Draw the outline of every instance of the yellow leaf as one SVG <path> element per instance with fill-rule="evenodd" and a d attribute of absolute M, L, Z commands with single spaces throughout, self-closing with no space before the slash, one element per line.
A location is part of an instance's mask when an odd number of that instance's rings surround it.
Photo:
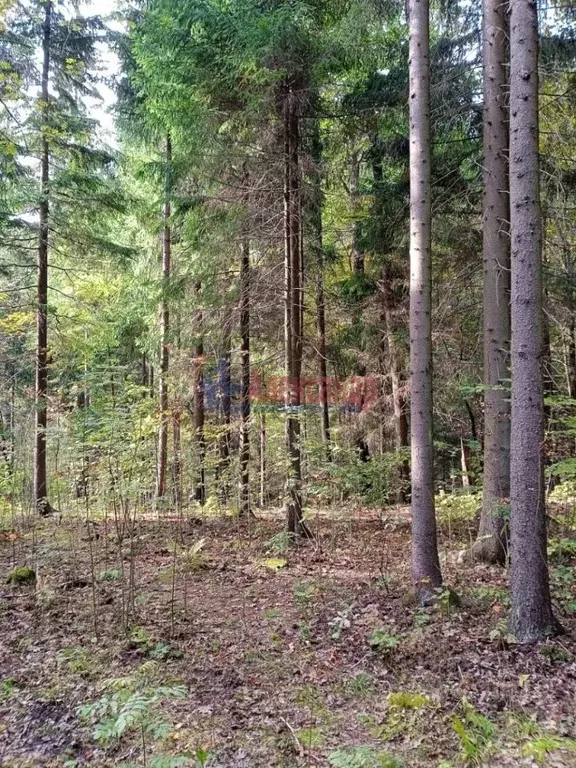
<path fill-rule="evenodd" d="M 260 562 L 261 565 L 272 570 L 278 571 L 279 570 L 286 567 L 288 564 L 286 558 L 268 558 L 261 561 Z"/>

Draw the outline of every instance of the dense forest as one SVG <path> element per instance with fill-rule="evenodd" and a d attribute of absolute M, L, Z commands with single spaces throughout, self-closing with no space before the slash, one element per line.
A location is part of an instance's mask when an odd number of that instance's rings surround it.
<path fill-rule="evenodd" d="M 576 766 L 576 10 L 570 0 L 157 0 L 80 4 L 74 0 L 3 0 L 0 13 L 0 765 L 10 768 L 79 768 L 85 766 L 228 768 L 373 768 L 485 766 Z"/>

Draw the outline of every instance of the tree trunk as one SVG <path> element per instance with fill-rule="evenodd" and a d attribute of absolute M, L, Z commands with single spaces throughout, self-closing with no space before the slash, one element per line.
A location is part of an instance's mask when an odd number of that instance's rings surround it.
<path fill-rule="evenodd" d="M 429 601 L 433 590 L 441 584 L 442 579 L 438 555 L 434 497 L 432 425 L 433 421 L 432 384 L 431 297 L 431 190 L 429 30 L 429 0 L 409 0 L 409 49 L 410 163 L 410 322 L 411 414 L 412 529 L 412 570 L 413 580 L 423 602 Z"/>
<path fill-rule="evenodd" d="M 284 106 L 284 176 L 285 284 L 285 341 L 286 363 L 286 435 L 289 469 L 286 486 L 287 494 L 286 510 L 288 531 L 296 535 L 307 534 L 307 529 L 303 521 L 302 486 L 302 470 L 300 436 L 301 368 L 302 342 L 300 325 L 301 313 L 301 262 L 299 238 L 300 185 L 299 174 L 299 134 L 298 117 L 292 87 L 287 90 Z"/>
<path fill-rule="evenodd" d="M 228 500 L 230 491 L 229 480 L 231 423 L 231 312 L 227 307 L 223 321 L 222 355 L 218 365 L 218 393 L 221 433 L 219 439 L 219 460 L 217 472 L 219 487 L 220 502 L 225 505 Z"/>
<path fill-rule="evenodd" d="M 511 226 L 512 405 L 511 446 L 511 588 L 512 604 L 510 620 L 511 630 L 520 643 L 532 642 L 555 633 L 558 627 L 552 612 L 547 561 L 547 542 L 544 495 L 543 447 L 544 433 L 543 382 L 542 360 L 543 348 L 542 300 L 542 234 L 538 150 L 538 35 L 537 6 L 535 0 L 514 0 L 511 5 L 510 44 L 510 192 Z"/>
<path fill-rule="evenodd" d="M 395 439 L 395 445 L 397 453 L 404 453 L 409 445 L 409 428 L 406 410 L 406 404 L 401 377 L 402 368 L 401 353 L 396 337 L 396 304 L 393 286 L 390 265 L 387 263 L 383 270 L 382 283 L 382 294 L 384 322 L 388 348 L 388 369 L 392 393 Z M 397 495 L 397 503 L 404 504 L 407 500 L 410 482 L 410 469 L 407 458 L 400 461 L 399 468 L 399 475 L 400 485 Z"/>
<path fill-rule="evenodd" d="M 266 415 L 263 409 L 260 414 L 260 507 L 265 508 L 267 502 L 266 483 Z"/>
<path fill-rule="evenodd" d="M 510 283 L 510 249 L 509 226 L 510 211 L 508 191 L 508 106 L 506 102 L 509 23 L 507 5 L 500 0 L 484 0 L 483 19 L 484 103 L 483 136 L 484 153 L 483 170 L 484 197 L 483 201 L 484 319 L 484 457 L 483 502 L 478 537 L 470 551 L 471 559 L 503 564 L 506 558 L 508 545 L 507 538 L 506 511 L 509 506 L 510 484 L 510 405 L 505 383 L 509 376 L 510 321 L 509 301 Z"/>
<path fill-rule="evenodd" d="M 168 434 L 170 417 L 169 410 L 168 376 L 169 364 L 169 341 L 170 319 L 168 296 L 171 268 L 171 229 L 170 224 L 171 210 L 170 193 L 171 161 L 172 151 L 170 135 L 166 139 L 165 201 L 163 208 L 162 282 L 162 299 L 160 308 L 161 324 L 161 342 L 159 376 L 159 392 L 160 421 L 158 435 L 157 470 L 155 499 L 160 500 L 165 495 L 168 448 Z"/>
<path fill-rule="evenodd" d="M 249 469 L 250 453 L 251 408 L 250 393 L 250 253 L 249 243 L 246 238 L 242 244 L 240 276 L 240 327 L 241 347 L 240 351 L 241 359 L 241 418 L 240 441 L 240 472 L 239 495 L 239 516 L 244 517 L 251 515 L 250 479 Z"/>
<path fill-rule="evenodd" d="M 37 510 L 41 515 L 49 515 L 54 512 L 47 498 L 47 470 L 46 447 L 48 365 L 48 323 L 47 319 L 48 285 L 49 221 L 50 206 L 49 208 L 50 154 L 48 137 L 49 84 L 52 1 L 48 0 L 45 5 L 42 46 L 43 58 L 40 105 L 42 115 L 41 136 L 41 199 L 39 213 L 38 269 L 37 278 L 37 334 L 35 398 L 36 402 L 34 474 L 34 497 Z"/>
<path fill-rule="evenodd" d="M 322 162 L 322 147 L 318 122 L 316 119 L 313 126 L 312 145 L 312 160 L 314 164 L 311 212 L 312 246 L 315 255 L 316 279 L 316 318 L 318 338 L 317 351 L 319 382 L 319 396 L 321 439 L 325 447 L 327 460 L 332 461 L 330 426 L 326 349 L 326 330 L 324 278 L 323 223 L 322 219 L 323 203 L 321 166 Z"/>
<path fill-rule="evenodd" d="M 365 262 L 361 241 L 361 232 L 360 211 L 359 200 L 360 202 L 360 158 L 358 154 L 354 153 L 351 158 L 350 163 L 350 206 L 352 211 L 353 221 L 352 250 L 352 268 L 355 275 L 364 274 Z"/>
<path fill-rule="evenodd" d="M 197 477 L 194 495 L 194 499 L 203 506 L 206 500 L 205 465 L 205 441 L 204 428 L 205 416 L 204 393 L 204 355 L 203 332 L 203 314 L 200 307 L 196 310 L 196 341 L 194 349 L 194 411 L 193 415 L 194 431 L 194 439 L 196 447 Z M 201 296 L 201 283 L 197 280 L 195 288 L 196 298 L 199 303 Z"/>

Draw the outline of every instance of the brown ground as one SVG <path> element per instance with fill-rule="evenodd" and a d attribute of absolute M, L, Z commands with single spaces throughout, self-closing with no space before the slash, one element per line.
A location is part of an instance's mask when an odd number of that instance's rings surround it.
<path fill-rule="evenodd" d="M 376 768 L 399 766 L 576 766 L 576 665 L 572 560 L 565 560 L 553 569 L 560 595 L 554 607 L 569 633 L 538 647 L 524 648 L 509 642 L 504 625 L 506 610 L 505 573 L 483 566 L 457 565 L 458 530 L 443 530 L 443 564 L 446 581 L 462 597 L 459 609 L 447 592 L 430 612 L 415 609 L 409 600 L 409 528 L 406 512 L 391 510 L 382 515 L 347 509 L 310 521 L 319 539 L 284 553 L 278 515 L 252 521 L 248 531 L 229 518 L 189 522 L 144 520 L 138 524 L 134 542 L 123 541 L 123 576 L 118 565 L 119 543 L 112 524 L 49 520 L 0 534 L 0 765 L 10 768 L 139 765 L 163 768 L 179 765 L 242 768 L 321 766 Z M 4 580 L 13 567 L 26 564 L 36 569 L 37 584 L 9 585 Z M 129 700 L 122 723 L 103 740 L 97 738 L 115 701 L 119 707 Z M 98 704 L 82 715 L 78 707 Z"/>

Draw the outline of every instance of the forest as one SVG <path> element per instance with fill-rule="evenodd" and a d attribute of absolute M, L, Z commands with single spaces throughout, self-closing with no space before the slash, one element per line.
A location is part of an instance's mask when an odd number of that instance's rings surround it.
<path fill-rule="evenodd" d="M 0 0 L 0 766 L 7 768 L 349 768 L 576 767 L 576 8 L 567 0 Z"/>

